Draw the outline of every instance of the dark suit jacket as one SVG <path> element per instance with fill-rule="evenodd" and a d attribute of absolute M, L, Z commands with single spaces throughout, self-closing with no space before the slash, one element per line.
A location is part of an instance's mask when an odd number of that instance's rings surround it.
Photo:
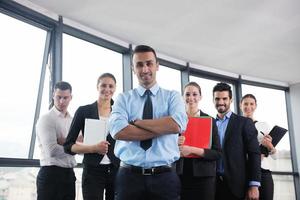
<path fill-rule="evenodd" d="M 184 172 L 185 164 L 188 164 L 188 162 L 192 162 L 192 175 L 198 177 L 206 177 L 210 176 L 214 177 L 216 174 L 216 160 L 220 159 L 221 157 L 221 148 L 219 140 L 218 132 L 215 120 L 213 120 L 212 137 L 212 148 L 210 149 L 204 149 L 204 157 L 198 158 L 180 158 L 178 162 L 177 160 L 176 166 L 176 170 L 179 175 L 186 175 L 182 172 Z M 205 113 L 201 111 L 200 112 L 200 116 L 210 116 Z"/>
<path fill-rule="evenodd" d="M 75 144 L 80 131 L 82 131 L 83 136 L 84 134 L 85 120 L 86 118 L 95 119 L 99 119 L 98 109 L 97 105 L 97 101 L 92 104 L 87 105 L 83 106 L 80 106 L 75 113 L 68 135 L 65 142 L 64 147 L 65 152 L 70 154 L 72 155 L 76 154 L 71 151 L 71 149 L 72 145 Z M 95 153 L 86 153 L 88 154 L 84 154 L 84 156 L 83 163 L 88 165 L 97 166 L 98 166 L 102 159 L 103 159 L 103 155 L 102 155 Z M 112 163 L 114 165 L 118 168 L 120 160 L 114 155 L 114 150 L 115 140 L 108 133 L 107 140 L 110 143 L 107 155 Z"/>
<path fill-rule="evenodd" d="M 225 178 L 232 193 L 236 196 L 240 198 L 245 197 L 245 193 L 250 181 L 256 181 L 260 182 L 260 167 L 261 163 L 259 146 L 257 138 L 256 131 L 253 121 L 249 118 L 242 117 L 232 113 L 232 114 L 229 120 L 225 134 L 223 148 L 224 174 Z"/>

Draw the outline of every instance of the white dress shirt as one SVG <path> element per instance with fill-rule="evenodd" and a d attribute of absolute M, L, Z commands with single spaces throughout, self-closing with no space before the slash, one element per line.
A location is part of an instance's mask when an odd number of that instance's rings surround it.
<path fill-rule="evenodd" d="M 73 168 L 76 164 L 74 156 L 65 153 L 62 145 L 57 143 L 58 138 L 66 138 L 72 121 L 72 118 L 68 112 L 65 116 L 53 106 L 54 107 L 44 115 L 40 117 L 37 123 L 36 128 L 37 138 L 39 143 L 39 147 L 41 151 L 40 162 L 40 166 L 49 166 L 53 165 L 66 168 Z"/>
<path fill-rule="evenodd" d="M 271 130 L 269 126 L 266 122 L 256 122 L 255 125 L 258 132 L 257 138 L 260 146 L 262 142 L 264 135 L 269 134 L 270 130 Z M 277 151 L 276 151 L 273 153 L 270 152 L 268 157 L 264 157 L 261 161 L 261 168 L 266 169 L 270 169 L 271 171 L 273 166 L 272 163 L 272 159 L 275 160 L 277 159 L 278 155 Z"/>

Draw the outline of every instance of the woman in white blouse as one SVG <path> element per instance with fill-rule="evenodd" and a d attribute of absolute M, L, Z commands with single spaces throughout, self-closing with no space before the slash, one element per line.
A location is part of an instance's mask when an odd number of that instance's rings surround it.
<path fill-rule="evenodd" d="M 242 97 L 240 105 L 240 109 L 242 110 L 243 114 L 243 116 L 251 118 L 255 124 L 257 129 L 257 136 L 261 149 L 261 186 L 259 190 L 260 192 L 260 200 L 271 200 L 273 199 L 274 191 L 274 184 L 270 169 L 267 165 L 269 163 L 265 162 L 271 157 L 276 160 L 276 150 L 274 146 L 272 144 L 272 138 L 268 133 L 268 131 L 265 131 L 258 127 L 262 127 L 261 124 L 264 127 L 267 127 L 267 124 L 262 124 L 262 122 L 257 122 L 254 118 L 254 113 L 257 107 L 257 101 L 254 95 L 252 94 L 247 94 Z M 267 130 L 266 128 L 264 129 Z"/>

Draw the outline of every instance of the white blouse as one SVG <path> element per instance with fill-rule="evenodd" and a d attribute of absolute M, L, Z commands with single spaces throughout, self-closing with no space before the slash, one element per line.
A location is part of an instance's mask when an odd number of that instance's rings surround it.
<path fill-rule="evenodd" d="M 257 138 L 260 146 L 264 136 L 265 135 L 269 134 L 270 130 L 271 130 L 269 126 L 266 122 L 256 122 L 255 125 L 256 128 L 258 133 Z M 268 157 L 263 157 L 261 161 L 261 168 L 266 169 L 272 169 L 272 161 L 269 159 L 272 158 L 273 160 L 277 159 L 278 154 L 276 150 L 273 154 L 270 153 Z"/>

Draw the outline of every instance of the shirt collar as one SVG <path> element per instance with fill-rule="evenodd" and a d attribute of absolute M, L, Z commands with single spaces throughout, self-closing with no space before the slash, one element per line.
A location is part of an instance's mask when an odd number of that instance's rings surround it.
<path fill-rule="evenodd" d="M 157 93 L 159 89 L 159 86 L 156 82 L 156 84 L 152 86 L 149 90 L 150 90 L 153 96 L 155 96 Z M 137 91 L 140 96 L 143 96 L 145 92 L 147 89 L 140 85 L 137 87 Z"/>
<path fill-rule="evenodd" d="M 232 111 L 230 111 L 226 113 L 223 119 L 219 118 L 217 114 L 216 119 L 218 120 L 222 120 L 222 121 L 230 118 L 230 117 L 232 113 Z"/>
<path fill-rule="evenodd" d="M 61 112 L 54 106 L 53 106 L 51 110 L 53 110 L 53 111 L 57 116 L 65 118 L 63 117 L 70 117 L 70 115 L 68 111 L 67 110 L 66 116 Z"/>

